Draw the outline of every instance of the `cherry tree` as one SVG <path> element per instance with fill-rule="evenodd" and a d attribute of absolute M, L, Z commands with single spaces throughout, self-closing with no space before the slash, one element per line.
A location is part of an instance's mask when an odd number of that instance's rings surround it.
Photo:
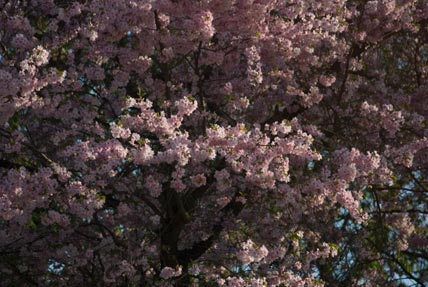
<path fill-rule="evenodd" d="M 424 0 L 133 0 L 121 1 L 101 0 L 0 0 L 0 281 L 3 286 L 315 286 L 424 286 L 428 281 L 428 2 Z"/>

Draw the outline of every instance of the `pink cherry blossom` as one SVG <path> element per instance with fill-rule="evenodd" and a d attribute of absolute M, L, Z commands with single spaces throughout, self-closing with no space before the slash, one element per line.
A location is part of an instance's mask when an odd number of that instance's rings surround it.
<path fill-rule="evenodd" d="M 428 1 L 418 0 L 336 0 L 332 1 L 218 0 L 40 1 L 0 1 L 0 281 L 2 286 L 278 286 L 301 287 L 427 285 L 426 215 L 428 180 L 428 42 L 427 37 Z"/>

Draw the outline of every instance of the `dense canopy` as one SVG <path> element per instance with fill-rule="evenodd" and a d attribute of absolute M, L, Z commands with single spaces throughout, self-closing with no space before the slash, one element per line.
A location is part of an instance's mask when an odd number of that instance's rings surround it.
<path fill-rule="evenodd" d="M 0 286 L 258 286 L 298 287 L 339 286 L 427 286 L 428 277 L 428 0 L 211 0 L 0 0 Z"/>

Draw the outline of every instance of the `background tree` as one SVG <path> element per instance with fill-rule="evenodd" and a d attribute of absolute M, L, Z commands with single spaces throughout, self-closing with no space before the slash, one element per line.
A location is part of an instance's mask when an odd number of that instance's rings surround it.
<path fill-rule="evenodd" d="M 160 0 L 110 1 L 0 0 L 0 281 L 3 286 L 423 286 L 428 282 L 427 223 L 428 177 L 427 132 L 428 2 L 424 0 L 345 0 L 323 1 L 295 0 Z"/>

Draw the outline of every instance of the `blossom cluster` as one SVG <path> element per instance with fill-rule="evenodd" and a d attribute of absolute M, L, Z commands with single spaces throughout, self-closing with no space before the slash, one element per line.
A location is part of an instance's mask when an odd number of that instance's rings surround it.
<path fill-rule="evenodd" d="M 392 286 L 398 278 L 406 278 L 416 285 L 425 285 L 427 259 L 420 250 L 427 247 L 426 218 L 428 175 L 428 102 L 426 93 L 428 77 L 427 0 L 340 0 L 330 1 L 224 0 L 196 1 L 186 0 L 0 1 L 0 280 L 4 286 L 261 286 L 343 286 L 363 284 L 370 286 Z M 412 272 L 402 266 L 414 266 Z"/>

